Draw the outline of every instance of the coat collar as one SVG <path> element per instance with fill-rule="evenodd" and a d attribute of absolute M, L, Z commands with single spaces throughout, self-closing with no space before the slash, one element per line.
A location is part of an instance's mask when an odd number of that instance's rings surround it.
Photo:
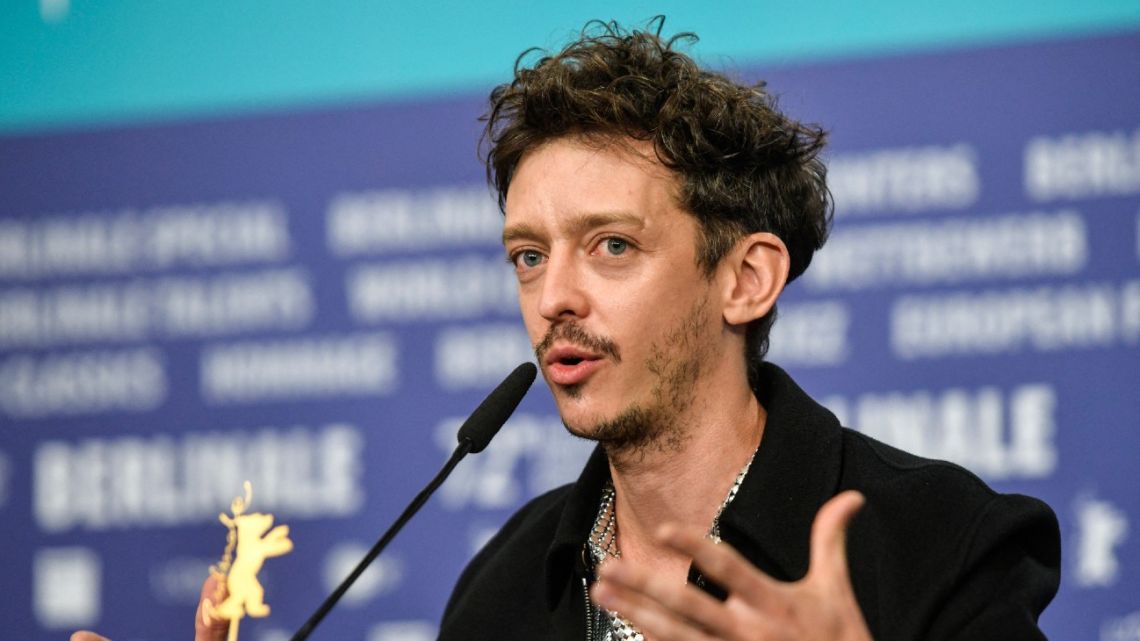
<path fill-rule="evenodd" d="M 776 579 L 797 580 L 807 573 L 811 527 L 819 508 L 837 491 L 841 469 L 842 434 L 839 422 L 832 413 L 809 397 L 781 368 L 764 363 L 756 392 L 758 400 L 768 413 L 762 441 L 752 465 L 735 499 L 729 504 L 720 520 L 722 538 Z"/>
<path fill-rule="evenodd" d="M 796 580 L 807 572 L 811 526 L 817 511 L 836 491 L 841 470 L 841 428 L 835 416 L 808 396 L 781 368 L 766 362 L 760 367 L 756 396 L 767 412 L 765 429 L 759 449 L 736 497 L 720 517 L 721 538 L 778 580 Z M 595 449 L 578 480 L 571 488 L 547 553 L 544 567 L 548 604 L 553 609 L 581 561 L 583 546 L 593 524 L 603 486 L 610 476 L 608 462 L 600 447 Z"/>

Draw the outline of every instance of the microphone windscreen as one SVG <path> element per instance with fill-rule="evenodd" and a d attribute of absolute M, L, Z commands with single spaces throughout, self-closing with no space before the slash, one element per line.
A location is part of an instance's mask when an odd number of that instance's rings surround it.
<path fill-rule="evenodd" d="M 466 440 L 471 443 L 470 452 L 477 453 L 486 448 L 490 441 L 512 414 L 535 380 L 538 368 L 532 363 L 526 362 L 521 364 L 496 387 L 461 426 L 458 432 L 458 439 L 461 443 Z"/>

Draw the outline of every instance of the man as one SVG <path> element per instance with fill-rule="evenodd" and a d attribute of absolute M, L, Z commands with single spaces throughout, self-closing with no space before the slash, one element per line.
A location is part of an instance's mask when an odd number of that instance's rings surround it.
<path fill-rule="evenodd" d="M 765 640 L 1042 639 L 1035 619 L 1055 593 L 1060 572 L 1057 522 L 1047 506 L 1026 497 L 997 495 L 967 471 L 946 463 L 919 459 L 844 429 L 779 369 L 762 361 L 782 288 L 805 270 L 827 235 L 831 207 L 820 160 L 825 134 L 780 115 L 765 92 L 701 70 L 659 35 L 596 24 L 597 31 L 515 73 L 515 79 L 493 91 L 488 119 L 488 170 L 505 213 L 503 244 L 518 277 L 520 306 L 540 365 L 568 430 L 600 444 L 577 482 L 535 499 L 516 514 L 475 558 L 459 580 L 442 621 L 440 639 L 760 639 Z M 220 639 L 225 630 L 199 621 L 198 640 Z"/>
<path fill-rule="evenodd" d="M 819 154 L 825 135 L 779 114 L 767 93 L 703 70 L 659 36 L 597 24 L 598 31 L 515 73 L 514 80 L 493 91 L 487 127 L 488 168 L 505 214 L 503 244 L 518 276 L 521 311 L 540 364 L 568 430 L 600 444 L 578 481 L 532 501 L 514 516 L 470 564 L 454 590 L 442 623 L 441 639 L 640 639 L 1041 639 L 1035 618 L 1052 598 L 1059 579 L 1059 538 L 1055 517 L 1045 505 L 1025 497 L 998 495 L 961 467 L 911 456 L 840 427 L 833 415 L 807 397 L 780 369 L 762 362 L 780 291 L 806 268 L 828 233 L 830 205 Z"/>

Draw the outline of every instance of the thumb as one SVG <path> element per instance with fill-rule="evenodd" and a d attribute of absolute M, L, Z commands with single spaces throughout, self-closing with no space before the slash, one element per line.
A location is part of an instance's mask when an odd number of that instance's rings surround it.
<path fill-rule="evenodd" d="M 202 589 L 198 609 L 195 616 L 195 634 L 194 641 L 225 641 L 229 626 L 229 621 L 214 615 L 212 611 L 226 595 L 225 582 L 225 577 L 219 574 L 211 573 L 204 583 Z"/>
<path fill-rule="evenodd" d="M 87 631 L 77 631 L 70 636 L 70 641 L 110 641 L 110 640 L 93 632 Z"/>
<path fill-rule="evenodd" d="M 848 569 L 846 549 L 846 530 L 851 520 L 865 504 L 865 497 L 857 491 L 849 490 L 834 497 L 822 506 L 817 514 L 812 527 L 809 575 L 826 575 L 848 579 Z"/>

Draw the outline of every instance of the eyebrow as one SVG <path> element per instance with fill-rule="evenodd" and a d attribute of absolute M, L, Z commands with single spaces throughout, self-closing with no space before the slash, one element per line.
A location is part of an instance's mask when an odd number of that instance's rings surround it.
<path fill-rule="evenodd" d="M 565 229 L 568 235 L 576 235 L 591 229 L 612 224 L 623 224 L 633 226 L 639 229 L 644 228 L 645 222 L 643 218 L 632 213 L 626 212 L 599 212 L 572 217 L 567 223 Z M 525 223 L 521 223 L 504 229 L 502 236 L 502 241 L 504 245 L 512 241 L 521 240 L 545 240 L 546 234 Z"/>

